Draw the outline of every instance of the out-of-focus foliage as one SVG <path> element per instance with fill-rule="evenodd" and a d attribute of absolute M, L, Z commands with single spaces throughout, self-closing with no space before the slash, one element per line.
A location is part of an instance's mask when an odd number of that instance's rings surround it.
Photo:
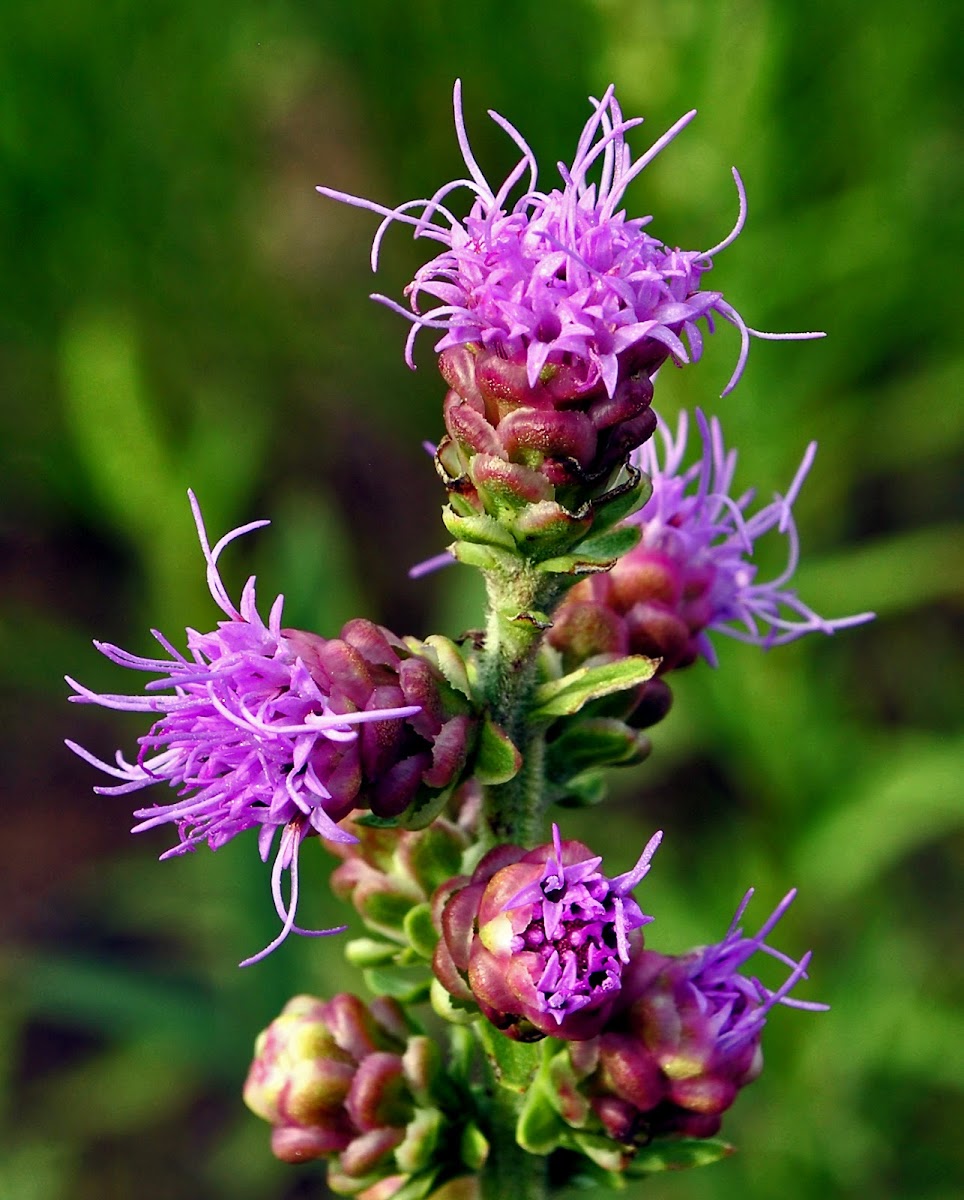
<path fill-rule="evenodd" d="M 822 448 L 798 509 L 805 550 L 799 588 L 822 613 L 877 609 L 875 625 L 765 654 L 727 643 L 717 672 L 697 666 L 680 679 L 674 715 L 656 731 L 656 751 L 603 813 L 568 815 L 570 837 L 585 828 L 610 862 L 660 824 L 668 835 L 646 888 L 661 944 L 672 950 L 721 934 L 744 887 L 756 884 L 761 915 L 791 883 L 802 892 L 780 935 L 792 953 L 814 945 L 811 996 L 831 1002 L 829 1015 L 777 1012 L 768 1031 L 768 1072 L 742 1097 L 726 1128 L 742 1154 L 714 1168 L 652 1182 L 642 1194 L 683 1200 L 910 1196 L 946 1200 L 958 1193 L 962 1018 L 955 1008 L 953 871 L 960 866 L 961 780 L 959 597 L 964 584 L 955 457 L 964 437 L 953 307 L 960 269 L 955 9 L 939 0 L 861 6 L 769 0 L 631 0 L 315 3 L 35 0 L 6 8 L 0 41 L 1 449 L 0 661 L 4 671 L 4 915 L 9 939 L 0 961 L 0 1196 L 18 1200 L 262 1200 L 326 1195 L 320 1175 L 274 1164 L 262 1126 L 241 1107 L 240 1090 L 253 1037 L 293 992 L 352 987 L 337 943 L 290 940 L 266 962 L 240 973 L 234 963 L 270 939 L 276 926 L 254 840 L 158 866 L 163 835 L 127 839 L 128 806 L 91 796 L 92 773 L 61 748 L 66 733 L 104 753 L 134 740 L 139 724 L 65 707 L 62 670 L 106 691 L 125 686 L 88 645 L 95 635 L 144 651 L 150 625 L 170 633 L 213 621 L 184 492 L 196 488 L 212 531 L 264 515 L 275 521 L 225 560 L 235 585 L 256 568 L 265 594 L 286 591 L 288 622 L 330 633 L 356 614 L 421 634 L 479 623 L 475 582 L 459 568 L 411 585 L 404 569 L 442 545 L 436 478 L 418 443 L 438 437 L 440 388 L 427 338 L 414 376 L 401 363 L 404 323 L 366 300 L 369 217 L 317 198 L 316 181 L 393 203 L 428 193 L 458 170 L 448 95 L 459 73 L 477 155 L 498 176 L 512 150 L 483 112 L 492 106 L 520 125 L 546 164 L 570 155 L 588 95 L 615 80 L 625 111 L 646 113 L 651 138 L 692 105 L 701 117 L 632 188 L 630 208 L 655 214 L 658 237 L 689 247 L 717 242 L 736 209 L 728 167 L 739 164 L 751 199 L 749 225 L 712 277 L 759 328 L 827 328 L 831 337 L 812 345 L 756 344 L 738 391 L 715 403 L 736 352 L 733 331 L 720 330 L 699 367 L 660 378 L 660 411 L 699 404 L 720 414 L 745 479 L 767 492 L 785 485 L 811 436 Z M 306 909 L 317 923 L 349 919 L 326 893 L 327 858 L 306 854 Z M 404 233 L 389 238 L 381 289 L 397 295 L 418 260 Z"/>

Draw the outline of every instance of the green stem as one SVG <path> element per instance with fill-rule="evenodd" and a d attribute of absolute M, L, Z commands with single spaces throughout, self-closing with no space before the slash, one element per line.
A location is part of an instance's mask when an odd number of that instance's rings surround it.
<path fill-rule="evenodd" d="M 491 844 L 508 841 L 531 846 L 541 840 L 544 810 L 544 744 L 541 729 L 533 726 L 527 717 L 531 708 L 531 694 L 537 682 L 537 656 L 550 612 L 562 590 L 559 580 L 521 564 L 513 573 L 486 572 L 486 580 L 489 603 L 485 647 L 481 662 L 480 686 L 493 719 L 499 724 L 523 756 L 523 767 L 510 782 L 486 788 L 485 813 L 487 841 Z"/>
<path fill-rule="evenodd" d="M 482 1200 L 545 1200 L 548 1194 L 547 1160 L 523 1150 L 516 1141 L 516 1130 L 521 1104 L 538 1068 L 542 1053 L 537 1046 L 512 1041 L 482 1022 L 474 1028 L 485 1055 L 486 1121 L 490 1152 L 480 1179 Z"/>
<path fill-rule="evenodd" d="M 480 687 L 493 720 L 501 727 L 522 755 L 522 768 L 510 782 L 486 788 L 482 837 L 490 846 L 505 841 L 531 847 L 544 839 L 545 782 L 543 726 L 529 721 L 533 691 L 538 681 L 537 658 L 551 611 L 565 588 L 559 580 L 522 563 L 511 572 L 486 571 L 488 602 L 486 641 L 480 664 Z M 547 1160 L 524 1151 L 516 1142 L 516 1129 L 526 1084 L 517 1088 L 506 1086 L 506 1063 L 530 1048 L 508 1040 L 487 1027 L 477 1030 L 486 1052 L 486 1113 L 491 1150 L 480 1179 L 482 1200 L 544 1200 L 548 1195 Z M 499 1040 L 498 1047 L 487 1042 L 486 1034 Z"/>
<path fill-rule="evenodd" d="M 487 1113 L 489 1128 L 490 1153 L 480 1177 L 482 1200 L 545 1200 L 548 1195 L 547 1159 L 525 1152 L 517 1143 L 515 1133 L 518 1116 L 518 1097 L 493 1082 L 487 1105 Z"/>

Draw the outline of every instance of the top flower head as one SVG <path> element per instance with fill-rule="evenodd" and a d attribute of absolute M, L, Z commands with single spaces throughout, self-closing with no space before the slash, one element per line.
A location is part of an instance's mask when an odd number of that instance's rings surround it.
<path fill-rule="evenodd" d="M 621 358 L 628 354 L 650 374 L 670 355 L 680 364 L 700 358 L 702 339 L 696 321 L 704 317 L 712 333 L 714 314 L 734 324 L 741 333 L 741 353 L 724 395 L 735 385 L 744 367 L 750 335 L 767 338 L 813 338 L 821 333 L 767 334 L 751 329 L 718 291 L 700 291 L 701 276 L 712 268 L 712 256 L 730 244 L 741 231 L 746 215 L 745 193 L 737 170 L 733 170 L 741 206 L 735 227 L 723 241 L 706 251 L 671 250 L 643 230 L 652 217 L 630 218 L 618 207 L 629 184 L 695 116 L 695 109 L 686 114 L 635 161 L 624 138 L 643 118 L 624 119 L 611 87 L 593 105 L 594 112 L 584 127 L 571 165 L 558 164 L 563 186 L 546 192 L 537 189 L 538 163 L 523 136 L 500 114 L 489 114 L 517 145 L 522 157 L 497 190 L 490 186 L 471 152 L 462 113 L 460 83 L 454 89 L 455 129 L 469 176 L 443 185 L 430 199 L 412 200 L 393 209 L 324 186 L 316 189 L 325 196 L 383 214 L 372 246 L 372 267 L 376 270 L 381 239 L 395 220 L 414 226 L 415 235 L 442 243 L 447 249 L 420 268 L 406 291 L 412 311 L 383 296 L 373 296 L 413 322 L 405 353 L 410 366 L 415 335 L 424 327 L 444 331 L 435 350 L 476 343 L 526 367 L 530 388 L 548 367 L 563 365 L 582 371 L 587 387 L 601 382 L 610 396 L 615 392 Z M 468 215 L 461 222 L 442 201 L 462 186 L 476 196 Z M 510 194 L 528 172 L 526 191 L 510 206 Z M 422 313 L 419 300 L 429 296 L 434 305 Z M 598 166 L 598 183 L 588 176 Z"/>

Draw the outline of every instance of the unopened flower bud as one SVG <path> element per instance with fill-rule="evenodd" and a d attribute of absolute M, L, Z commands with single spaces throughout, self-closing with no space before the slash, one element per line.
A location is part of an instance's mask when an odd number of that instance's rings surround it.
<path fill-rule="evenodd" d="M 463 854 L 469 844 L 468 833 L 458 825 L 439 816 L 424 830 L 382 829 L 348 823 L 358 841 L 328 846 L 343 861 L 332 873 L 330 883 L 336 895 L 352 904 L 372 931 L 402 946 L 412 945 L 412 935 L 430 924 L 428 917 L 429 901 L 436 888 L 459 872 Z M 420 943 L 412 947 L 429 958 L 433 949 Z M 425 909 L 426 922 L 416 922 L 412 910 Z"/>
<path fill-rule="evenodd" d="M 370 1056 L 396 1058 L 403 1046 L 394 1035 L 378 1025 L 371 1013 L 354 997 L 342 995 L 327 1003 L 304 995 L 290 1001 L 281 1014 L 257 1039 L 254 1058 L 244 1089 L 244 1100 L 255 1113 L 273 1125 L 272 1148 L 278 1157 L 294 1162 L 335 1154 L 345 1150 L 362 1129 L 354 1122 L 347 1103 L 361 1066 Z M 359 1107 L 357 1100 L 352 1103 L 357 1116 Z"/>
<path fill-rule="evenodd" d="M 336 1192 L 353 1193 L 374 1186 L 371 1196 L 391 1195 L 410 1174 L 430 1167 L 438 1156 L 448 1171 L 465 1170 L 457 1150 L 468 1115 L 463 1099 L 452 1102 L 453 1086 L 443 1075 L 437 1049 L 425 1036 L 412 1035 L 398 1003 L 382 996 L 367 1006 L 355 996 L 343 992 L 326 1002 L 306 996 L 295 997 L 257 1040 L 255 1057 L 243 1093 L 249 1108 L 272 1125 L 272 1148 L 277 1157 L 294 1163 L 322 1157 L 329 1161 L 329 1184 Z M 451 1112 L 444 1111 L 439 1098 L 447 1101 Z M 455 1141 L 455 1154 L 446 1139 Z"/>

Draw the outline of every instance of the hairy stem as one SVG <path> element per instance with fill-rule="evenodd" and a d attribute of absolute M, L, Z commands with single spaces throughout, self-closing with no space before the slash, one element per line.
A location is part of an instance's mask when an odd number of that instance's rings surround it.
<path fill-rule="evenodd" d="M 481 658 L 480 686 L 493 720 L 504 730 L 522 755 L 522 767 L 511 781 L 486 788 L 482 837 L 490 846 L 505 841 L 532 847 L 544 838 L 545 783 L 543 726 L 531 723 L 532 693 L 538 681 L 538 653 L 550 613 L 565 588 L 561 581 L 521 563 L 514 572 L 487 572 L 488 611 L 485 648 Z M 487 1027 L 477 1031 L 486 1051 L 487 1112 L 491 1151 L 480 1181 L 483 1200 L 545 1200 L 548 1194 L 547 1161 L 520 1149 L 515 1134 L 524 1087 L 506 1087 L 506 1063 L 499 1060 L 509 1053 L 527 1050 Z M 486 1038 L 498 1038 L 498 1047 Z"/>
<path fill-rule="evenodd" d="M 524 1151 L 516 1142 L 516 1129 L 521 1102 L 531 1084 L 541 1057 L 538 1046 L 511 1041 L 483 1022 L 474 1028 L 485 1055 L 485 1074 L 487 1129 L 491 1150 L 481 1178 L 483 1200 L 545 1200 L 548 1194 L 547 1159 Z"/>
<path fill-rule="evenodd" d="M 515 1129 L 518 1116 L 518 1099 L 512 1094 L 494 1083 L 488 1098 L 487 1109 L 490 1139 L 490 1154 L 480 1178 L 482 1200 L 544 1200 L 548 1195 L 547 1160 L 524 1151 L 516 1142 Z"/>
<path fill-rule="evenodd" d="M 530 724 L 531 695 L 537 681 L 537 655 L 548 621 L 548 615 L 563 590 L 559 581 L 523 565 L 514 573 L 488 572 L 486 578 L 489 603 L 485 647 L 481 664 L 481 686 L 492 717 L 508 735 L 522 755 L 523 766 L 510 782 L 486 789 L 485 815 L 487 840 L 492 844 L 507 841 L 530 846 L 541 840 L 544 810 L 543 745 L 542 730 Z"/>

